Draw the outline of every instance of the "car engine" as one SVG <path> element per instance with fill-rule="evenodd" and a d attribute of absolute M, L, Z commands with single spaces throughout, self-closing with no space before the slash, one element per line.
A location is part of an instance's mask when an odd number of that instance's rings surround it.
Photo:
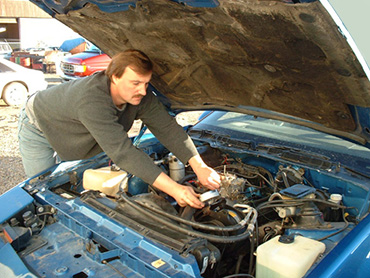
<path fill-rule="evenodd" d="M 143 236 L 153 242 L 150 251 L 151 256 L 167 252 L 175 255 L 177 262 L 185 261 L 183 269 L 175 262 L 171 268 L 183 273 L 193 260 L 199 275 L 194 273 L 189 276 L 216 277 L 269 277 L 265 275 L 285 275 L 288 270 L 290 277 L 302 277 L 318 259 L 332 249 L 355 225 L 361 208 L 343 204 L 344 195 L 334 191 L 338 184 L 328 171 L 319 171 L 313 168 L 249 154 L 202 145 L 197 148 L 204 161 L 221 175 L 222 180 L 220 189 L 211 191 L 202 186 L 189 165 L 184 165 L 171 153 L 164 149 L 147 151 L 157 165 L 179 183 L 193 188 L 205 206 L 201 209 L 178 206 L 174 199 L 150 185 L 118 168 L 104 155 L 83 163 L 69 165 L 57 174 L 42 176 L 25 184 L 24 189 L 36 200 L 26 204 L 23 209 L 2 225 L 3 233 L 28 265 L 47 274 L 50 268 L 41 266 L 37 258 L 46 254 L 58 256 L 63 256 L 61 243 L 75 254 L 69 264 L 84 259 L 88 266 L 93 260 L 98 265 L 105 264 L 113 270 L 112 276 L 105 272 L 106 277 L 114 277 L 127 259 L 126 248 L 118 248 L 116 244 L 140 246 Z M 88 277 L 89 268 L 85 268 L 72 277 Z M 134 234 L 130 230 L 139 233 L 132 239 L 126 238 Z M 60 240 L 61 234 L 69 235 L 67 239 Z M 131 264 L 141 270 L 136 260 Z M 158 262 L 163 263 L 173 260 L 163 261 L 164 254 Z M 281 268 L 285 263 L 289 263 L 289 267 Z M 60 270 L 60 265 L 52 273 Z"/>
<path fill-rule="evenodd" d="M 333 236 L 344 232 L 348 227 L 349 223 L 343 213 L 346 208 L 341 202 L 342 194 L 330 194 L 314 186 L 305 176 L 305 169 L 270 161 L 265 167 L 246 163 L 239 155 L 229 155 L 205 145 L 199 150 L 207 164 L 212 166 L 222 177 L 221 188 L 217 190 L 210 191 L 201 186 L 196 176 L 189 166 L 183 165 L 171 152 L 162 157 L 157 153 L 155 163 L 179 183 L 191 187 L 200 195 L 200 199 L 205 205 L 203 209 L 180 208 L 172 198 L 150 186 L 137 182 L 134 177 L 125 179 L 120 185 L 122 193 L 117 200 L 119 205 L 116 210 L 150 231 L 147 235 L 185 256 L 195 255 L 202 277 L 222 277 L 226 275 L 243 273 L 256 274 L 256 251 L 259 246 L 278 236 L 293 241 L 295 236 L 311 236 L 319 231 L 320 236 L 315 241 L 320 242 Z M 320 251 L 313 257 L 316 259 L 323 252 L 321 244 Z"/>

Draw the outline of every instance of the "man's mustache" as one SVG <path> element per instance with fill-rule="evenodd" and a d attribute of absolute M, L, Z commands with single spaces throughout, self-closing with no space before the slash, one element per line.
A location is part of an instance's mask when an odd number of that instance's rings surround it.
<path fill-rule="evenodd" d="M 144 96 L 140 94 L 135 94 L 137 95 L 133 95 L 133 98 L 137 98 L 138 97 L 143 98 Z"/>

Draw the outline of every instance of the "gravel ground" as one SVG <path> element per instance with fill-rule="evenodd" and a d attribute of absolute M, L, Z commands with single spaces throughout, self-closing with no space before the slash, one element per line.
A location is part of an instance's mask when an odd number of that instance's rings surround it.
<path fill-rule="evenodd" d="M 1 100 L 0 105 L 0 142 L 1 146 L 0 153 L 0 194 L 6 191 L 23 180 L 24 180 L 25 176 L 18 148 L 17 129 L 17 124 L 18 116 L 20 108 L 16 107 L 16 108 L 7 106 Z"/>
<path fill-rule="evenodd" d="M 12 107 L 8 106 L 0 99 L 0 177 L 0 194 L 1 194 L 23 181 L 26 177 L 23 168 L 18 146 L 17 127 L 18 117 L 21 107 Z M 192 112 L 185 115 L 180 115 L 177 120 L 182 124 L 193 124 L 201 113 L 202 112 Z M 45 74 L 45 78 L 48 82 L 50 87 L 60 83 L 60 79 L 57 75 L 49 74 Z"/>

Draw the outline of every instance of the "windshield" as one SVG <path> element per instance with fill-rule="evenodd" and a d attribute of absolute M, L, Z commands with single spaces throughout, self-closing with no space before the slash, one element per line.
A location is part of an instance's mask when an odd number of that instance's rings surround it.
<path fill-rule="evenodd" d="M 320 132 L 309 128 L 281 121 L 232 112 L 225 112 L 217 111 L 212 113 L 197 124 L 194 129 L 208 130 L 219 135 L 223 134 L 235 139 L 253 141 L 257 145 L 272 145 L 303 149 L 308 150 L 318 149 L 324 151 L 334 152 L 368 159 L 370 156 L 370 150 L 362 146 L 325 133 Z"/>
<path fill-rule="evenodd" d="M 86 51 L 91 52 L 95 52 L 102 53 L 102 52 L 98 47 L 91 43 L 89 43 L 88 42 Z"/>

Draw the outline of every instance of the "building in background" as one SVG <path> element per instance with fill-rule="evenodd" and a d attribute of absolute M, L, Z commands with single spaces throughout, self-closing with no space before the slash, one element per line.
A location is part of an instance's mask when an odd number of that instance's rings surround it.
<path fill-rule="evenodd" d="M 27 0 L 0 0 L 0 41 L 7 41 L 13 49 L 19 49 L 49 47 L 59 47 L 65 40 L 80 37 L 79 35 L 63 24 L 56 20 L 32 3 Z"/>

